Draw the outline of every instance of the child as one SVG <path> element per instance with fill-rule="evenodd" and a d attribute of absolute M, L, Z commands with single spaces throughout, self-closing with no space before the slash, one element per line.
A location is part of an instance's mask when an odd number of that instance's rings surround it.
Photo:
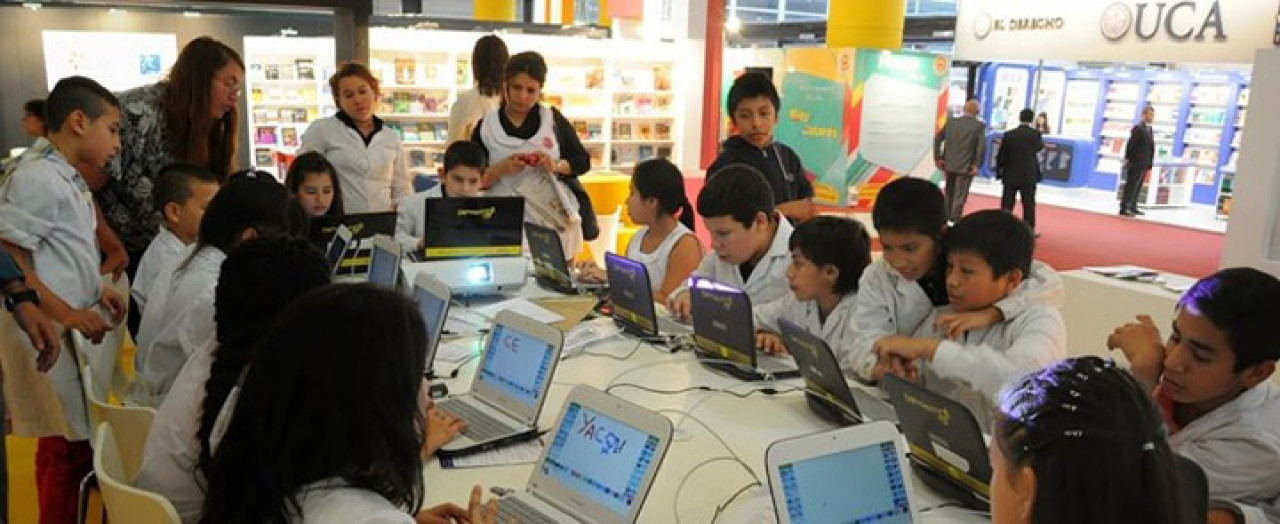
<path fill-rule="evenodd" d="M 890 335 L 910 335 L 916 331 L 936 307 L 948 304 L 945 282 L 947 263 L 941 252 L 940 241 L 946 229 L 946 215 L 942 191 L 934 183 L 918 178 L 904 177 L 883 186 L 871 214 L 883 249 L 883 258 L 870 265 L 863 274 L 855 316 L 857 336 L 845 362 L 846 371 L 864 380 L 873 380 L 872 371 L 876 358 L 873 348 L 876 339 Z M 1024 275 L 1022 284 L 1006 298 L 985 309 L 971 313 L 945 313 L 937 316 L 940 330 L 950 338 L 957 338 L 970 329 L 989 326 L 1018 315 L 1033 303 L 1060 307 L 1064 294 L 1061 281 L 1051 267 L 1033 260 L 1030 275 Z"/>
<path fill-rule="evenodd" d="M 33 99 L 28 101 L 24 105 L 24 115 L 21 121 L 24 132 L 31 138 L 36 139 L 43 137 L 47 134 L 47 128 L 45 118 L 45 101 L 40 99 Z"/>
<path fill-rule="evenodd" d="M 341 186 L 334 167 L 320 152 L 310 151 L 300 155 L 290 164 L 285 183 L 291 197 L 298 201 L 309 217 L 330 216 L 340 216 L 344 214 Z"/>
<path fill-rule="evenodd" d="M 1216 501 L 1209 522 L 1274 522 L 1280 519 L 1280 402 L 1280 390 L 1268 380 L 1280 356 L 1280 347 L 1275 340 L 1275 325 L 1280 316 L 1280 280 L 1253 268 L 1228 268 L 1198 281 L 1179 300 L 1170 338 L 1162 345 L 1158 329 L 1147 315 L 1116 330 L 1107 340 L 1109 348 L 1122 350 L 1131 363 L 1133 373 L 1154 396 L 1172 433 L 1170 439 L 1173 450 L 1197 462 L 1208 476 L 1210 497 Z"/>
<path fill-rule="evenodd" d="M 773 132 L 778 120 L 780 98 L 771 80 L 760 72 L 740 75 L 734 82 L 727 96 L 727 109 L 737 134 L 726 140 L 718 156 L 706 172 L 712 174 L 731 164 L 740 163 L 751 166 L 764 175 L 773 192 L 778 210 L 791 221 L 799 223 L 815 216 L 816 210 L 811 201 L 814 191 L 799 158 L 791 148 L 774 140 Z"/>
<path fill-rule="evenodd" d="M 951 337 L 933 321 L 926 321 L 910 336 L 886 336 L 876 341 L 875 348 L 879 359 L 874 376 L 879 379 L 887 371 L 919 379 L 927 387 L 965 404 L 984 425 L 992 410 L 994 397 L 1008 381 L 1066 357 L 1066 330 L 1058 310 L 1047 306 L 1033 304 L 1016 316 L 990 326 L 972 329 L 960 337 Z M 934 309 L 933 317 L 952 311 L 963 313 L 983 310 L 1006 298 L 1030 271 L 1034 242 L 1033 234 L 1024 222 L 1006 211 L 984 210 L 965 216 L 947 233 L 945 255 L 947 259 L 946 291 L 950 305 Z M 916 377 L 917 361 L 925 364 Z"/>
<path fill-rule="evenodd" d="M 1166 438 L 1159 411 L 1133 377 L 1110 361 L 1095 357 L 1068 359 L 1019 379 L 1001 395 L 990 447 L 992 521 L 999 523 L 1060 524 L 1075 523 L 1108 524 L 1150 523 L 1191 524 L 1196 503 L 1183 493 L 1177 460 Z"/>
<path fill-rule="evenodd" d="M 482 147 L 475 143 L 462 141 L 450 144 L 447 148 L 444 157 L 444 163 L 439 174 L 439 184 L 431 189 L 410 195 L 401 200 L 398 205 L 396 236 L 405 249 L 413 251 L 422 249 L 422 239 L 425 233 L 425 201 L 429 198 L 472 198 L 480 195 L 483 176 L 487 163 L 487 157 Z"/>
<path fill-rule="evenodd" d="M 140 387 L 133 397 L 137 403 L 153 407 L 159 405 L 188 356 L 214 337 L 214 294 L 221 264 L 230 250 L 241 242 L 259 236 L 285 233 L 289 220 L 289 201 L 286 189 L 270 174 L 257 171 L 245 171 L 233 175 L 211 200 L 200 225 L 197 243 L 186 249 L 174 263 L 161 269 L 152 287 L 139 331 L 135 361 Z"/>
<path fill-rule="evenodd" d="M 58 81 L 48 98 L 46 110 L 51 134 L 37 140 L 36 147 L 45 148 L 44 153 L 24 158 L 0 191 L 0 222 L 5 223 L 3 244 L 25 275 L 27 284 L 38 292 L 38 304 L 61 328 L 75 329 L 96 343 L 124 317 L 125 301 L 105 284 L 99 270 L 100 254 L 95 237 L 96 219 L 93 197 L 74 165 L 102 167 L 119 152 L 120 103 L 110 92 L 91 79 L 75 76 Z M 15 436 L 37 437 L 36 474 L 42 522 L 74 522 L 77 512 L 76 504 L 79 482 L 92 466 L 87 415 L 75 358 L 65 352 L 45 375 L 36 370 L 36 353 L 26 338 L 9 329 L 0 339 L 0 366 L 4 371 L 5 396 Z"/>
<path fill-rule="evenodd" d="M 217 178 L 206 169 L 191 164 L 170 164 L 158 172 L 152 192 L 153 207 L 161 213 L 163 222 L 159 232 L 148 247 L 141 259 L 132 285 L 131 294 L 139 314 L 146 306 L 148 293 L 160 269 L 170 265 L 187 246 L 195 242 L 204 212 L 219 187 Z M 133 322 L 132 328 L 136 333 L 137 323 Z"/>
<path fill-rule="evenodd" d="M 755 168 L 742 164 L 733 164 L 711 174 L 698 198 L 698 210 L 711 234 L 712 252 L 705 255 L 693 275 L 714 280 L 744 290 L 755 308 L 782 298 L 790 291 L 784 277 L 791 260 L 791 253 L 788 247 L 793 228 L 783 215 L 775 210 L 772 191 L 766 179 Z M 685 281 L 668 299 L 668 306 L 675 317 L 683 319 L 690 318 L 688 285 Z"/>
<path fill-rule="evenodd" d="M 655 302 L 664 302 L 671 293 L 684 282 L 701 261 L 703 255 L 700 242 L 693 233 L 694 225 L 693 209 L 686 196 L 683 177 L 678 168 L 666 159 L 656 158 L 643 161 L 637 165 L 631 178 L 630 191 L 626 204 L 631 222 L 642 226 L 631 238 L 625 250 L 626 257 L 641 262 L 647 269 Z M 607 278 L 605 272 L 592 261 L 583 261 L 579 266 L 581 278 L 604 282 Z"/>
<path fill-rule="evenodd" d="M 468 513 L 447 504 L 419 512 L 424 495 L 422 449 L 430 431 L 425 420 L 443 412 L 423 409 L 421 390 L 428 341 L 425 326 L 416 306 L 402 295 L 366 284 L 329 286 L 309 292 L 285 308 L 258 347 L 265 348 L 247 370 L 234 407 L 207 473 L 207 495 L 201 522 L 374 522 L 411 524 L 417 521 L 490 523 L 496 520 L 496 504 L 480 509 L 480 486 L 473 487 Z"/>
<path fill-rule="evenodd" d="M 757 346 L 774 355 L 788 350 L 776 334 L 780 332 L 778 319 L 785 319 L 821 336 L 840 358 L 853 334 L 852 323 L 857 297 L 859 279 L 871 260 L 869 235 L 860 222 L 840 217 L 819 216 L 797 226 L 789 241 L 791 260 L 787 275 L 792 293 L 785 298 L 756 308 L 754 312 L 757 331 Z"/>

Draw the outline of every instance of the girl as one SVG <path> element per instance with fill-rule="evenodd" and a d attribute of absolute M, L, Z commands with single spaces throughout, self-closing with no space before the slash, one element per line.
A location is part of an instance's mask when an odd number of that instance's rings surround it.
<path fill-rule="evenodd" d="M 328 216 L 340 216 L 344 214 L 341 186 L 335 168 L 322 154 L 312 151 L 299 155 L 289 167 L 285 182 L 290 195 L 300 203 L 309 217 Z"/>
<path fill-rule="evenodd" d="M 484 524 L 496 520 L 496 504 L 480 509 L 480 486 L 473 488 L 468 512 L 448 504 L 418 512 L 423 499 L 422 449 L 427 435 L 424 406 L 420 399 L 428 338 L 422 318 L 412 301 L 394 292 L 363 284 L 330 286 L 307 293 L 285 309 L 257 347 L 271 349 L 259 352 L 247 371 L 234 408 L 208 469 L 208 488 L 201 523 L 241 522 L 304 523 L 332 522 L 413 524 L 416 518 L 430 522 L 458 520 Z"/>
<path fill-rule="evenodd" d="M 449 143 L 469 140 L 477 122 L 487 114 L 497 109 L 501 103 L 504 71 L 509 54 L 504 41 L 496 35 L 485 35 L 475 42 L 471 56 L 471 66 L 475 87 L 460 93 L 451 108 L 447 129 Z"/>
<path fill-rule="evenodd" d="M 646 266 L 655 301 L 664 303 L 667 296 L 684 282 L 701 261 L 702 247 L 694 232 L 694 212 L 687 198 L 682 174 L 676 166 L 666 159 L 656 158 L 644 161 L 637 165 L 631 180 L 630 193 L 626 202 L 628 214 L 632 222 L 642 226 L 630 240 L 625 252 L 628 258 L 639 261 Z M 591 261 L 583 261 L 579 266 L 581 277 L 601 281 L 606 279 L 605 272 Z"/>

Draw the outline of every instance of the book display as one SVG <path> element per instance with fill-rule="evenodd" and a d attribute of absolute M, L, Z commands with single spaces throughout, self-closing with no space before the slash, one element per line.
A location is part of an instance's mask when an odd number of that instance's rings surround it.
<path fill-rule="evenodd" d="M 284 174 L 276 164 L 277 152 L 286 156 L 294 156 L 300 144 L 300 137 L 312 121 L 332 114 L 337 111 L 328 87 L 328 78 L 335 69 L 333 38 L 289 37 L 245 37 L 246 83 L 248 94 L 248 127 L 251 131 L 255 167 L 274 174 L 283 180 Z"/>

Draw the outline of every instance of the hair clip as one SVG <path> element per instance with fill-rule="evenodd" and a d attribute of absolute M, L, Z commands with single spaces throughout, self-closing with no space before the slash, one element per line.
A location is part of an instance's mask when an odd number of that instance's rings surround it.
<path fill-rule="evenodd" d="M 1078 411 L 1078 407 L 1074 404 L 1066 403 L 1062 403 L 1061 406 L 1063 409 L 1074 413 L 1074 412 Z"/>
<path fill-rule="evenodd" d="M 1147 441 L 1142 444 L 1141 449 L 1144 452 L 1149 452 L 1155 449 L 1154 443 L 1151 441 Z"/>
<path fill-rule="evenodd" d="M 1063 430 L 1063 436 L 1070 438 L 1083 438 L 1084 434 L 1083 430 Z"/>

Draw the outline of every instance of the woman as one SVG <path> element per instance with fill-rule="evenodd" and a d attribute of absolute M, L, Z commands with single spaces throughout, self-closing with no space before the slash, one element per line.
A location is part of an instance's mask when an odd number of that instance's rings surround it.
<path fill-rule="evenodd" d="M 507 48 L 503 40 L 495 35 L 486 35 L 476 41 L 471 57 L 471 66 L 475 87 L 459 94 L 451 109 L 448 124 L 448 142 L 468 140 L 471 136 L 477 122 L 487 114 L 497 109 L 501 102 L 504 69 L 509 56 Z"/>
<path fill-rule="evenodd" d="M 334 116 L 320 119 L 312 123 L 303 134 L 299 153 L 317 151 L 336 167 L 340 185 L 343 189 L 343 205 L 345 213 L 364 213 L 393 211 L 398 200 L 413 193 L 412 178 L 408 171 L 400 137 L 374 114 L 380 103 L 379 82 L 365 65 L 348 61 L 340 65 L 328 82 L 339 111 Z"/>
<path fill-rule="evenodd" d="M 156 175 L 162 167 L 175 162 L 189 163 L 206 168 L 223 180 L 235 169 L 238 140 L 238 106 L 244 79 L 244 61 L 234 49 L 209 37 L 198 37 L 185 46 L 164 81 L 130 90 L 119 95 L 121 106 L 121 150 L 117 161 L 107 167 L 108 183 L 96 192 L 97 200 L 108 223 L 123 243 L 130 260 L 128 273 L 132 277 L 143 254 L 160 227 L 159 213 L 153 211 L 151 194 Z"/>
<path fill-rule="evenodd" d="M 489 196 L 518 195 L 526 198 L 526 220 L 557 230 L 560 234 L 566 259 L 571 260 L 579 253 L 583 240 L 593 240 L 599 233 L 596 219 L 589 200 L 577 177 L 590 169 L 590 158 L 573 127 L 558 110 L 539 104 L 547 73 L 546 63 L 537 52 L 522 52 L 510 58 L 504 70 L 504 99 L 500 109 L 491 112 L 477 124 L 471 139 L 484 147 L 489 159 L 483 182 Z"/>
<path fill-rule="evenodd" d="M 1040 112 L 1035 119 L 1033 127 L 1043 135 L 1047 135 L 1051 134 L 1047 113 L 1043 112 Z"/>

